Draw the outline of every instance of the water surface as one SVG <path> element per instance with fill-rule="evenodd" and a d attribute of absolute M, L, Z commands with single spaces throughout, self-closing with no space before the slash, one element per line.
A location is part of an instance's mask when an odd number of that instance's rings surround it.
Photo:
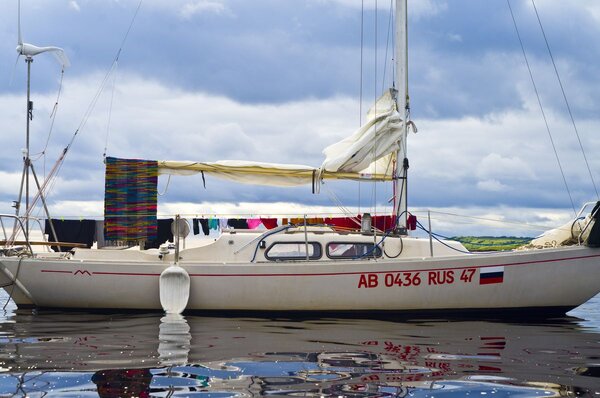
<path fill-rule="evenodd" d="M 191 315 L 166 317 L 159 313 L 95 313 L 17 310 L 10 303 L 0 317 L 0 397 L 137 397 L 316 396 L 383 397 L 387 396 L 436 397 L 492 396 L 497 397 L 544 397 L 567 396 L 600 397 L 600 296 L 563 317 L 550 319 L 413 319 L 394 316 L 355 319 L 345 318 L 228 317 Z M 7 297 L 2 295 L 0 301 L 3 306 Z"/>

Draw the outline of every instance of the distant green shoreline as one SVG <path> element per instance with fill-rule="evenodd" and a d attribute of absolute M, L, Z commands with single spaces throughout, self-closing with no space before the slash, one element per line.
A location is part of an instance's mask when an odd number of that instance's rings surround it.
<path fill-rule="evenodd" d="M 470 251 L 498 251 L 511 250 L 529 243 L 534 238 L 528 237 L 516 237 L 508 236 L 510 237 L 503 236 L 499 237 L 485 236 L 456 236 L 451 238 L 451 240 L 459 241 Z"/>

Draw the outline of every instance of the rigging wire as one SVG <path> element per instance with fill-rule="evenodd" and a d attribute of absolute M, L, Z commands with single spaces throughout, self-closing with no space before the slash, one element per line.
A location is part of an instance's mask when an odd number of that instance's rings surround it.
<path fill-rule="evenodd" d="M 418 228 L 429 234 L 430 234 L 431 237 L 444 246 L 455 251 L 465 254 L 474 254 L 471 252 L 467 251 L 456 248 L 449 245 L 443 241 L 439 238 L 441 235 L 434 233 L 426 228 L 419 222 L 417 220 L 417 224 Z M 480 253 L 478 254 L 487 254 L 484 252 Z"/>
<path fill-rule="evenodd" d="M 505 224 L 517 226 L 521 227 L 525 227 L 530 230 L 547 231 L 549 226 L 538 225 L 512 220 L 483 217 L 447 212 L 432 210 L 427 210 L 432 214 L 437 214 L 446 216 L 455 217 L 461 219 L 466 219 L 477 220 L 471 223 L 477 223 L 477 221 L 491 222 L 501 224 Z M 464 221 L 462 222 L 458 221 L 453 221 L 454 223 L 469 224 L 472 222 Z M 419 211 L 413 211 L 413 213 L 419 213 Z"/>
<path fill-rule="evenodd" d="M 382 92 L 386 90 L 385 84 L 387 68 L 387 64 L 388 52 L 390 47 L 390 43 L 393 39 L 393 35 L 391 34 L 392 30 L 393 16 L 393 0 L 390 0 L 390 4 L 388 24 L 388 28 L 386 42 L 386 47 L 384 59 L 384 65 L 382 81 Z"/>
<path fill-rule="evenodd" d="M 361 0 L 360 57 L 360 71 L 359 104 L 359 127 L 362 127 L 363 104 L 364 74 L 364 38 L 365 34 L 364 25 L 365 12 L 364 5 L 364 0 Z M 377 0 L 375 0 L 375 21 L 374 26 L 375 36 L 374 57 L 375 63 L 374 67 L 375 73 L 374 82 L 375 104 L 377 103 L 378 91 L 377 92 L 378 80 L 377 72 L 378 62 L 378 12 L 379 11 Z M 384 60 L 387 60 L 391 40 L 393 46 L 394 37 L 391 33 L 393 24 L 393 0 L 390 0 L 390 4 L 387 35 L 386 40 L 386 47 Z M 358 180 L 358 212 L 361 213 L 362 192 L 361 194 L 362 182 Z M 385 81 L 387 73 L 387 61 L 385 61 L 382 79 L 382 91 L 385 91 Z M 374 183 L 371 195 L 372 203 L 376 203 L 376 195 L 377 183 Z M 373 156 L 375 160 L 377 152 L 375 147 Z M 376 113 L 376 104 L 374 110 Z M 375 206 L 374 211 L 377 211 Z M 393 65 L 393 56 L 392 63 Z"/>
<path fill-rule="evenodd" d="M 43 151 L 42 149 L 43 159 L 43 174 L 45 179 L 46 173 L 46 153 L 52 133 L 55 122 L 58 109 L 59 101 L 62 92 L 62 88 L 64 76 L 64 65 L 61 69 L 61 76 L 56 100 L 52 111 L 50 116 L 51 120 L 51 124 L 49 130 L 48 136 Z"/>
<path fill-rule="evenodd" d="M 98 90 L 94 96 L 80 124 L 73 135 L 71 140 L 68 145 L 69 148 L 75 140 L 78 134 L 85 126 L 97 102 L 107 83 L 110 76 L 116 68 L 121 53 L 123 48 L 132 28 L 134 23 L 142 4 L 143 0 L 140 0 L 131 21 L 126 33 L 123 38 L 120 46 L 114 59 L 110 69 L 105 76 Z"/>
<path fill-rule="evenodd" d="M 378 58 L 378 1 L 375 0 L 374 31 L 374 89 L 374 118 L 377 114 L 377 101 L 378 97 L 377 82 L 378 78 L 377 73 L 378 61 L 377 56 Z M 377 122 L 373 126 L 374 130 L 375 144 L 373 148 L 373 162 L 374 174 L 377 174 Z M 373 194 L 373 205 L 374 213 L 377 214 L 377 182 L 374 182 L 372 190 Z M 373 233 L 374 243 L 377 239 L 377 233 L 375 228 Z"/>
<path fill-rule="evenodd" d="M 109 105 L 108 118 L 106 130 L 105 144 L 104 149 L 103 155 L 103 159 L 106 159 L 106 155 L 108 148 L 109 139 L 110 133 L 110 128 L 112 116 L 112 112 L 114 99 L 114 94 L 116 90 L 116 82 L 118 65 L 118 61 L 115 61 L 115 72 L 113 75 L 112 88 L 110 101 Z"/>
<path fill-rule="evenodd" d="M 561 79 L 546 35 L 534 0 L 531 0 L 547 49 L 559 84 L 562 94 L 564 100 L 571 120 L 572 125 L 578 141 L 585 163 L 593 185 L 597 198 L 600 199 L 600 197 L 585 151 L 577 128 L 569 102 L 567 98 L 563 84 Z"/>
<path fill-rule="evenodd" d="M 46 160 L 45 156 L 52 134 L 58 109 L 59 101 L 61 96 L 64 77 L 65 67 L 64 69 L 64 65 L 61 70 L 61 74 L 58 91 L 57 93 L 57 97 L 52 110 L 49 116 L 51 121 L 46 141 L 44 146 L 42 150 L 35 154 L 30 156 L 37 156 L 35 159 L 31 159 L 32 161 L 36 161 L 43 157 L 44 159 L 44 166 L 43 164 L 44 176 L 45 174 Z"/>
<path fill-rule="evenodd" d="M 512 8 L 510 4 L 510 0 L 506 0 L 508 5 L 515 29 L 522 51 L 529 74 L 537 99 L 542 115 L 551 143 L 563 180 L 566 189 L 571 203 L 572 209 L 574 214 L 576 214 L 576 211 L 574 203 L 564 172 L 549 126 L 546 116 L 536 84 L 533 75 L 525 50 Z"/>
<path fill-rule="evenodd" d="M 47 192 L 51 191 L 55 184 L 55 178 L 61 170 L 65 157 L 72 146 L 80 131 L 82 131 L 90 117 L 101 95 L 104 90 L 111 75 L 115 69 L 122 51 L 136 19 L 143 2 L 143 0 L 140 0 L 117 52 L 110 68 L 104 77 L 98 89 L 94 95 L 84 114 L 80 123 L 61 155 L 57 161 L 53 169 L 54 172 L 48 175 L 47 179 L 51 178 L 54 180 L 51 184 Z"/>
<path fill-rule="evenodd" d="M 362 126 L 362 116 L 363 110 L 362 112 L 363 92 L 363 77 L 364 71 L 363 73 L 364 53 L 363 55 L 364 47 L 364 0 L 361 0 L 361 14 L 360 37 L 360 75 L 359 80 L 360 78 L 359 99 L 359 127 Z"/>
<path fill-rule="evenodd" d="M 13 296 L 14 290 L 16 285 L 18 281 L 18 277 L 21 269 L 21 265 L 24 258 L 25 257 L 21 256 L 20 255 L 16 271 L 14 278 L 11 282 L 11 289 L 9 293 L 9 296 L 6 302 L 2 307 L 2 311 L 6 311 L 6 308 Z M 6 286 L 2 286 L 4 287 L 8 287 L 8 285 Z"/>
<path fill-rule="evenodd" d="M 26 215 L 29 216 L 31 211 L 35 206 L 41 196 L 50 192 L 54 187 L 57 180 L 56 178 L 62 168 L 65 159 L 79 132 L 83 130 L 95 106 L 106 86 L 109 78 L 114 70 L 127 39 L 135 21 L 144 0 L 140 0 L 119 48 L 113 61 L 111 67 L 104 77 L 99 87 L 85 112 L 79 125 L 70 140 L 61 153 L 50 172 L 43 182 L 41 188 L 31 202 L 30 209 Z"/>
<path fill-rule="evenodd" d="M 382 87 L 381 91 L 384 92 L 386 88 L 386 76 L 388 61 L 388 54 L 390 47 L 390 42 L 393 46 L 394 34 L 393 36 L 394 9 L 393 5 L 395 1 L 390 0 L 389 14 L 388 21 L 388 27 L 386 41 L 386 47 L 385 51 L 383 72 L 382 81 Z M 392 182 L 391 186 L 392 198 L 394 194 L 395 183 Z M 392 163 L 392 155 L 386 169 L 386 173 L 388 172 L 390 164 Z M 393 84 L 393 75 L 392 73 L 392 86 Z M 392 66 L 393 64 L 393 56 L 392 58 Z"/>
<path fill-rule="evenodd" d="M 351 218 L 354 220 L 358 220 L 357 219 L 352 211 L 346 207 L 335 193 L 335 192 L 331 190 L 326 186 L 325 187 L 325 191 L 329 194 L 330 198 L 330 199 L 346 217 Z M 357 224 L 360 225 L 360 223 Z"/>

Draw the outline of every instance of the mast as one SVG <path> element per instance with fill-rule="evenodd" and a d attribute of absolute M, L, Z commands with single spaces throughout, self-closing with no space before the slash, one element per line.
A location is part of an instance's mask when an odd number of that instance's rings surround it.
<path fill-rule="evenodd" d="M 402 130 L 403 129 L 401 145 L 397 152 L 395 168 L 395 179 L 394 215 L 398 216 L 397 230 L 402 233 L 406 233 L 407 219 L 407 175 L 409 164 L 408 165 L 406 142 L 407 142 L 408 124 L 410 116 L 410 112 L 408 88 L 408 37 L 407 0 L 396 0 L 396 9 L 395 22 L 396 20 L 395 45 L 396 75 L 395 78 L 397 90 L 396 101 L 398 111 L 401 115 L 403 122 Z"/>
<path fill-rule="evenodd" d="M 23 194 L 23 189 L 25 189 L 25 222 L 23 234 L 26 241 L 29 241 L 29 228 L 31 212 L 37 198 L 32 202 L 30 200 L 30 172 L 31 172 L 38 190 L 38 195 L 42 202 L 46 215 L 48 219 L 51 231 L 56 240 L 57 235 L 53 225 L 46 202 L 43 195 L 43 192 L 31 161 L 30 154 L 30 122 L 33 118 L 33 103 L 31 100 L 31 63 L 34 61 L 32 55 L 25 55 L 25 61 L 27 64 L 27 76 L 26 121 L 26 146 L 23 151 L 23 160 L 24 164 L 20 190 L 18 199 L 14 204 L 16 216 L 19 217 L 19 213 Z M 11 239 L 15 239 L 19 231 L 20 224 L 15 221 L 12 234 Z M 60 247 L 57 249 L 60 251 Z"/>
<path fill-rule="evenodd" d="M 29 201 L 30 197 L 29 189 L 30 185 L 29 180 L 29 170 L 31 166 L 30 153 L 30 122 L 33 117 L 33 105 L 30 94 L 31 80 L 31 64 L 34 59 L 30 56 L 26 56 L 27 70 L 27 99 L 26 136 L 26 146 L 24 154 L 24 169 L 26 173 L 25 176 L 25 214 L 26 214 L 24 235 L 27 241 L 29 238 L 29 213 L 30 209 Z"/>
<path fill-rule="evenodd" d="M 29 155 L 30 149 L 30 124 L 33 114 L 33 105 L 30 94 L 31 80 L 31 64 L 34 59 L 30 56 L 26 56 L 25 61 L 27 65 L 26 108 L 26 132 L 25 147 L 23 150 L 23 170 L 18 200 L 12 203 L 15 210 L 15 215 L 19 218 L 22 198 L 23 196 L 23 190 L 25 190 L 25 217 L 24 234 L 25 240 L 29 240 L 29 223 L 30 195 L 29 190 L 30 186 L 29 173 L 32 166 Z M 18 231 L 19 224 L 15 221 L 15 222 L 11 239 L 16 238 Z"/>

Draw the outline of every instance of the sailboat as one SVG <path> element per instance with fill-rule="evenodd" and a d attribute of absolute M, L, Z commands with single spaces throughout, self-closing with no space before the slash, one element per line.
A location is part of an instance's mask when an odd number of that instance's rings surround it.
<path fill-rule="evenodd" d="M 565 312 L 583 303 L 600 291 L 600 266 L 598 206 L 595 202 L 586 203 L 574 221 L 543 236 L 523 250 L 482 254 L 469 253 L 460 242 L 412 236 L 410 230 L 413 223 L 407 205 L 407 135 L 414 125 L 410 119 L 407 70 L 407 0 L 396 0 L 396 86 L 386 91 L 369 112 L 366 123 L 351 136 L 324 149 L 325 159 L 320 167 L 237 161 L 204 162 L 198 161 L 141 161 L 106 158 L 108 190 L 114 180 L 123 197 L 131 196 L 121 182 L 135 180 L 146 191 L 159 174 L 175 175 L 206 174 L 248 183 L 287 186 L 310 184 L 316 192 L 324 179 L 339 179 L 369 181 L 388 181 L 395 186 L 393 228 L 375 234 L 371 216 L 364 213 L 357 231 L 340 230 L 329 225 L 313 225 L 307 220 L 269 230 L 225 230 L 218 239 L 183 249 L 178 242 L 184 226 L 178 216 L 174 223 L 175 243 L 173 247 L 163 245 L 158 249 L 144 249 L 144 245 L 120 250 L 79 248 L 63 252 L 36 252 L 27 232 L 23 242 L 5 239 L 0 262 L 0 283 L 19 307 L 161 310 L 171 313 L 186 311 L 359 311 L 363 312 L 382 311 L 514 311 Z M 151 211 L 153 203 L 131 206 L 141 214 L 106 214 L 105 228 L 128 229 L 127 217 L 132 217 L 137 240 L 142 241 L 155 231 L 156 216 Z M 22 230 L 28 231 L 28 211 L 25 216 L 4 216 Z M 126 174 L 137 165 L 142 167 L 133 179 Z M 121 210 L 128 204 L 112 203 L 104 206 Z M 112 199 L 120 201 L 118 191 Z"/>

